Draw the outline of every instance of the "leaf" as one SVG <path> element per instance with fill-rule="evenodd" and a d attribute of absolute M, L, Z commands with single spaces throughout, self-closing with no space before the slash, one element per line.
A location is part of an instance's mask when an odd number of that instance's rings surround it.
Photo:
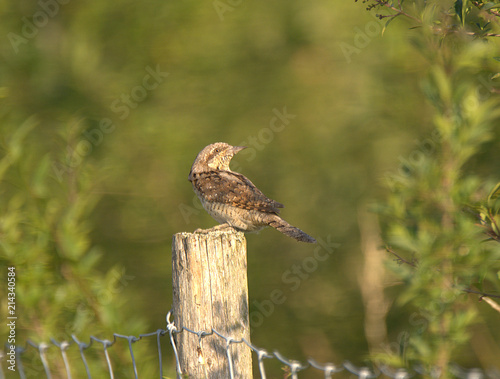
<path fill-rule="evenodd" d="M 22 149 L 21 147 L 23 141 L 28 134 L 38 123 L 36 117 L 31 116 L 21 125 L 19 127 L 12 136 L 9 142 L 9 149 L 12 154 L 14 159 L 17 159 Z"/>
<path fill-rule="evenodd" d="M 485 11 L 495 8 L 500 8 L 500 4 L 490 3 L 492 2 L 485 4 L 482 8 L 481 6 L 481 10 L 485 10 Z"/>
<path fill-rule="evenodd" d="M 488 203 L 489 202 L 494 200 L 500 196 L 500 182 L 498 183 L 497 183 L 488 196 L 487 201 L 488 199 Z"/>
<path fill-rule="evenodd" d="M 498 218 L 492 217 L 491 222 L 491 228 L 492 230 L 497 236 L 500 235 L 499 225 Z"/>
<path fill-rule="evenodd" d="M 467 11 L 468 0 L 456 0 L 454 6 L 456 14 L 459 16 L 462 26 L 466 25 L 465 24 L 466 13 Z"/>
<path fill-rule="evenodd" d="M 463 14 L 463 4 L 462 0 L 456 0 L 454 5 L 455 11 L 455 12 L 459 17 L 462 24 L 463 25 L 464 25 Z"/>
<path fill-rule="evenodd" d="M 35 195 L 39 197 L 44 197 L 48 194 L 48 190 L 47 181 L 49 168 L 51 163 L 49 154 L 46 154 L 41 160 L 40 164 L 36 170 L 32 180 L 32 188 Z"/>
<path fill-rule="evenodd" d="M 385 24 L 382 29 L 381 35 L 383 36 L 385 31 L 390 23 L 397 17 L 392 17 L 390 18 L 389 18 L 387 22 Z"/>
<path fill-rule="evenodd" d="M 465 23 L 465 22 L 467 6 L 468 0 L 463 0 L 462 5 L 462 18 L 461 16 L 462 22 L 463 27 Z"/>
<path fill-rule="evenodd" d="M 9 167 L 17 161 L 22 156 L 23 146 L 23 142 L 26 137 L 32 129 L 36 126 L 38 122 L 34 116 L 32 116 L 25 121 L 22 125 L 20 125 L 12 135 L 8 142 L 7 150 L 7 154 L 0 160 L 0 179 L 4 176 Z"/>

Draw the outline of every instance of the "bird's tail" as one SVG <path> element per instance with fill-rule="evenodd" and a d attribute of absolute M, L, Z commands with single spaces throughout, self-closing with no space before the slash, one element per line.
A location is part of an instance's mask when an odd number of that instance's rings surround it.
<path fill-rule="evenodd" d="M 269 223 L 269 226 L 273 227 L 280 232 L 301 242 L 316 243 L 316 240 L 301 230 L 291 225 L 277 215 L 273 217 Z"/>

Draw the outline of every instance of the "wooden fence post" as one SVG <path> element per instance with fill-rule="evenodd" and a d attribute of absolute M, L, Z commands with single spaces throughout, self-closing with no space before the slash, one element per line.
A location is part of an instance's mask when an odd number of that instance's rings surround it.
<path fill-rule="evenodd" d="M 186 327 L 191 330 L 209 332 L 213 329 L 225 336 L 238 340 L 244 338 L 250 342 L 246 242 L 243 232 L 229 231 L 214 231 L 207 234 L 189 233 L 178 233 L 174 235 L 172 244 L 173 312 L 176 328 Z M 186 331 L 176 334 L 176 341 L 182 373 L 190 378 L 230 378 L 229 364 L 225 340 L 214 334 L 201 338 Z M 230 349 L 234 378 L 252 378 L 251 350 L 245 343 L 237 344 L 232 343 Z"/>

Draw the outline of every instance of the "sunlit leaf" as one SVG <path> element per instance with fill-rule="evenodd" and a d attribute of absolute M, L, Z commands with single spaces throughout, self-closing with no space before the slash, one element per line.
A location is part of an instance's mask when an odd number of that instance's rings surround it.
<path fill-rule="evenodd" d="M 46 197 L 48 189 L 47 181 L 49 178 L 49 172 L 51 165 L 50 155 L 46 154 L 41 160 L 34 174 L 32 181 L 32 188 L 35 195 L 39 197 Z"/>
<path fill-rule="evenodd" d="M 500 196 L 500 182 L 498 183 L 497 183 L 489 194 L 487 199 L 488 201 L 489 202 L 493 200 L 494 200 Z"/>

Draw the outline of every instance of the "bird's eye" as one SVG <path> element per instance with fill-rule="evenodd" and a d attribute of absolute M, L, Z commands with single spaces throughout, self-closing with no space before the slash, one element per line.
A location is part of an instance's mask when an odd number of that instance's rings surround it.
<path fill-rule="evenodd" d="M 214 149 L 216 150 L 213 152 L 218 153 L 221 151 L 220 148 L 216 148 L 218 149 Z"/>

